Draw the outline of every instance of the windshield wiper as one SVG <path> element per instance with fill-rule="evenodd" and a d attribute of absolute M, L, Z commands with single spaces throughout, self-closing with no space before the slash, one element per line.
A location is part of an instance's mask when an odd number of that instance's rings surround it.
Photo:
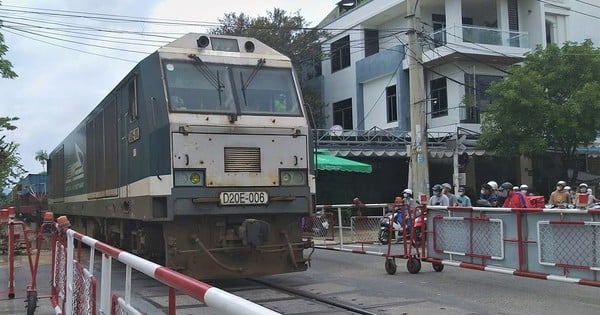
<path fill-rule="evenodd" d="M 266 62 L 266 59 L 262 58 L 260 58 L 257 63 L 256 67 L 254 68 L 247 81 L 245 83 L 244 81 L 242 72 L 240 72 L 240 79 L 242 87 L 241 87 L 244 100 L 244 103 L 247 107 L 246 94 L 246 90 L 258 72 L 263 66 Z"/>
<path fill-rule="evenodd" d="M 193 54 L 190 54 L 187 56 L 195 61 L 194 65 L 197 70 L 204 76 L 213 87 L 217 90 L 219 99 L 219 105 L 222 106 L 222 93 L 225 87 L 220 81 L 219 72 L 215 75 L 210 69 L 198 56 Z"/>

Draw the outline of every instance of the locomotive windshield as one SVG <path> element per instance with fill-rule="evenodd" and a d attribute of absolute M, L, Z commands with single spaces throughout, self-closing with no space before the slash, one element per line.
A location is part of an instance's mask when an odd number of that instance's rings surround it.
<path fill-rule="evenodd" d="M 192 112 L 218 114 L 264 115 L 297 116 L 301 115 L 300 107 L 290 69 L 261 67 L 262 65 L 256 67 L 205 63 L 198 58 L 188 61 L 164 61 L 167 89 L 167 97 L 171 111 Z"/>

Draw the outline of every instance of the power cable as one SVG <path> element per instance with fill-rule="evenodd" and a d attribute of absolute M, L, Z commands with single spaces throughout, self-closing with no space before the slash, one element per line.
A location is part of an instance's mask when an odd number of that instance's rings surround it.
<path fill-rule="evenodd" d="M 36 38 L 26 35 L 15 32 L 5 29 L 6 32 L 18 36 L 26 38 L 48 44 L 54 46 L 62 48 L 79 52 L 92 55 L 108 58 L 127 62 L 135 63 L 139 62 L 137 61 L 123 58 L 106 55 L 87 51 L 79 49 L 66 46 L 53 43 Z"/>

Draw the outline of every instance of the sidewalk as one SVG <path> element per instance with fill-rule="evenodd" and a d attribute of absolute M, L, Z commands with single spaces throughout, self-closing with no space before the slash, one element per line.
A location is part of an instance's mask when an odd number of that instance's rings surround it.
<path fill-rule="evenodd" d="M 8 299 L 8 268 L 7 253 L 0 256 L 0 315 L 26 314 L 25 301 L 27 293 L 27 286 L 31 284 L 31 274 L 28 259 L 26 255 L 15 255 L 15 299 Z M 38 307 L 34 314 L 46 315 L 55 314 L 53 307 L 49 298 L 50 294 L 51 265 L 50 254 L 50 250 L 44 250 L 41 252 L 37 277 Z"/>

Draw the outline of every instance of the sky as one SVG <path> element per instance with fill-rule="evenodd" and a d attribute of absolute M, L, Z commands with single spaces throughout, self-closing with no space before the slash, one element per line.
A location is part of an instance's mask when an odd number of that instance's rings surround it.
<path fill-rule="evenodd" d="M 5 56 L 13 65 L 13 69 L 19 76 L 15 79 L 0 79 L 0 117 L 19 117 L 14 131 L 1 131 L 8 136 L 6 140 L 19 144 L 19 154 L 23 168 L 33 175 L 45 170 L 35 158 L 35 152 L 42 150 L 50 153 L 85 117 L 120 80 L 132 69 L 135 64 L 164 44 L 188 32 L 205 32 L 228 12 L 243 13 L 251 17 L 264 16 L 275 7 L 291 13 L 299 12 L 311 26 L 316 26 L 334 7 L 339 0 L 265 0 L 257 1 L 237 0 L 201 1 L 177 0 L 105 0 L 101 1 L 69 0 L 0 0 L 0 20 L 4 21 L 0 31 L 9 50 Z M 168 26 L 164 24 L 142 22 L 149 19 L 159 19 L 195 21 L 189 25 Z M 59 32 L 66 29 L 73 37 L 60 36 Z M 157 32 L 163 37 L 149 36 L 149 32 Z M 98 18 L 98 14 L 106 15 L 110 20 Z M 133 42 L 134 37 L 138 45 L 123 44 Z M 141 35 L 130 35 L 126 32 L 134 32 Z M 95 17 L 84 17 L 90 12 Z M 31 14 L 32 10 L 44 14 Z M 77 15 L 81 17 L 69 17 L 64 15 Z M 115 16 L 122 21 L 115 21 Z"/>

